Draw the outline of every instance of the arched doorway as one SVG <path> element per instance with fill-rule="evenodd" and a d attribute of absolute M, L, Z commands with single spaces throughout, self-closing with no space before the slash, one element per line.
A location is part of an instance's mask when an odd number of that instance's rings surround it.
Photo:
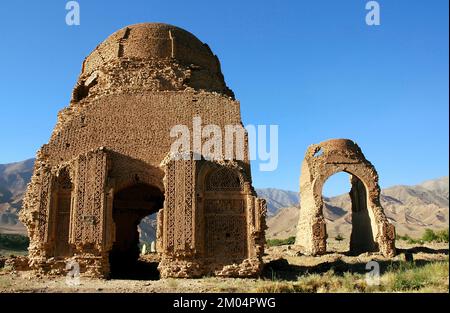
<path fill-rule="evenodd" d="M 157 264 L 150 264 L 139 261 L 140 250 L 139 245 L 139 235 L 138 226 L 143 218 L 155 213 L 163 207 L 164 197 L 163 193 L 156 187 L 142 183 L 138 183 L 115 192 L 113 204 L 113 218 L 115 226 L 115 240 L 109 257 L 110 263 L 110 272 L 112 278 L 127 278 L 131 279 L 135 278 L 144 279 L 158 279 L 158 274 L 156 268 Z"/>
<path fill-rule="evenodd" d="M 300 205 L 299 220 L 297 228 L 296 244 L 307 254 L 315 255 L 325 253 L 327 249 L 326 241 L 327 237 L 326 220 L 324 216 L 324 203 L 322 195 L 324 182 L 331 176 L 340 172 L 345 172 L 351 175 L 351 185 L 350 196 L 352 204 L 352 234 L 350 240 L 350 248 L 354 253 L 367 252 L 377 250 L 385 256 L 395 256 L 395 229 L 386 216 L 380 202 L 380 188 L 378 184 L 378 175 L 373 165 L 366 159 L 358 145 L 349 139 L 332 139 L 321 143 L 311 145 L 307 150 L 302 164 L 300 180 Z"/>
<path fill-rule="evenodd" d="M 329 176 L 326 180 L 322 188 L 323 212 L 326 222 L 327 244 L 327 250 L 335 252 L 347 252 L 353 255 L 357 255 L 364 252 L 372 252 L 377 250 L 372 227 L 374 223 L 371 219 L 367 204 L 367 195 L 366 188 L 360 179 L 356 176 L 346 172 L 342 171 Z"/>

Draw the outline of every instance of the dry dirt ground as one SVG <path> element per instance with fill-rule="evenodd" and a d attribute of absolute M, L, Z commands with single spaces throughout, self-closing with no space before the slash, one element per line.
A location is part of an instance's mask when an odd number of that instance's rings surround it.
<path fill-rule="evenodd" d="M 435 292 L 448 292 L 448 254 L 449 248 L 448 243 L 437 243 L 425 245 L 410 245 L 401 241 L 396 243 L 399 253 L 394 259 L 387 259 L 378 254 L 371 254 L 367 253 L 357 256 L 350 256 L 345 253 L 346 243 L 330 241 L 329 246 L 330 252 L 323 256 L 315 257 L 302 255 L 291 246 L 268 247 L 264 258 L 265 268 L 261 277 L 256 279 L 244 279 L 205 277 L 200 279 L 170 279 L 148 280 L 116 279 L 104 280 L 98 279 L 80 278 L 79 284 L 72 285 L 68 284 L 65 277 L 49 277 L 37 276 L 31 271 L 16 271 L 7 267 L 0 268 L 0 292 L 32 292 L 36 293 L 59 292 L 69 293 L 76 292 L 92 292 L 96 293 L 109 292 L 119 293 L 190 292 L 348 292 L 430 291 Z M 367 271 L 366 264 L 372 260 L 377 261 L 380 266 L 381 278 L 379 285 L 369 288 L 365 280 Z M 411 264 L 403 274 L 398 277 L 395 269 L 404 268 L 404 264 Z"/>

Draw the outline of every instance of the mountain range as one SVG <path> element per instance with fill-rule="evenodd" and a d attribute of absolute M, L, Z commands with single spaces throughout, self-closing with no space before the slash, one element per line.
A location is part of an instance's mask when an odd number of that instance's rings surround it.
<path fill-rule="evenodd" d="M 26 230 L 24 226 L 18 219 L 18 213 L 22 206 L 22 200 L 26 190 L 27 185 L 31 178 L 34 164 L 34 159 L 30 159 L 20 162 L 5 164 L 0 164 L 0 233 L 26 233 Z"/>
<path fill-rule="evenodd" d="M 408 235 L 412 237 L 420 237 L 426 228 L 436 230 L 449 228 L 449 177 L 445 176 L 437 179 L 429 180 L 415 186 L 398 185 L 381 190 L 381 203 L 387 217 L 395 225 L 397 234 L 402 235 Z M 290 200 L 298 205 L 289 205 L 275 210 L 279 205 L 280 194 L 291 197 L 296 193 L 281 190 L 263 189 L 257 193 L 265 196 L 268 202 L 268 212 L 277 212 L 273 215 L 268 214 L 266 237 L 283 239 L 295 235 L 299 214 L 298 197 Z M 351 231 L 351 201 L 348 193 L 334 197 L 324 197 L 325 207 L 324 215 L 327 221 L 327 231 L 330 236 L 344 235 L 348 237 Z M 273 193 L 275 201 L 271 201 Z"/>
<path fill-rule="evenodd" d="M 449 177 L 445 176 L 437 179 L 429 180 L 414 186 L 399 185 L 388 188 L 382 190 L 381 201 L 387 216 L 396 227 L 397 233 L 403 235 L 407 234 L 413 237 L 417 237 L 421 235 L 425 228 L 438 229 L 448 228 L 449 220 Z M 26 234 L 26 229 L 18 219 L 18 213 L 22 206 L 22 200 L 33 171 L 34 158 L 20 162 L 5 164 L 0 164 L 0 233 L 13 233 Z M 295 235 L 299 209 L 299 200 L 297 192 L 271 188 L 256 189 L 258 196 L 267 200 L 268 213 L 267 218 L 268 229 L 265 235 L 269 238 L 285 238 Z M 351 204 L 349 194 L 345 194 L 335 197 L 324 197 L 325 205 L 325 215 L 327 222 L 327 229 L 330 236 L 341 234 L 348 237 L 351 230 L 351 214 L 350 210 Z M 146 241 L 154 241 L 156 225 L 153 215 L 143 219 L 139 227 L 142 239 Z"/>

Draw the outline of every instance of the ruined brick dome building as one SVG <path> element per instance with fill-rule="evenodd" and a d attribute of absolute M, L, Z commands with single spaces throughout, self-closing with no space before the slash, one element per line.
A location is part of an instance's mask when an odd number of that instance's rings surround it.
<path fill-rule="evenodd" d="M 101 89 L 106 92 L 130 91 L 135 90 L 171 91 L 201 90 L 219 93 L 234 98 L 233 92 L 225 85 L 218 58 L 213 54 L 208 45 L 203 43 L 189 32 L 171 25 L 156 23 L 146 23 L 126 27 L 113 34 L 98 46 L 86 59 L 83 63 L 82 73 L 73 97 L 78 101 L 87 95 L 98 73 L 107 74 L 98 80 L 103 83 Z"/>
<path fill-rule="evenodd" d="M 50 139 L 38 152 L 33 176 L 25 198 L 21 218 L 28 229 L 30 240 L 29 257 L 31 266 L 46 272 L 62 273 L 68 259 L 74 258 L 80 265 L 82 275 L 106 276 L 115 271 L 125 271 L 133 266 L 139 255 L 137 226 L 143 217 L 157 212 L 157 249 L 160 261 L 158 268 L 162 277 L 196 277 L 209 274 L 224 276 L 253 276 L 261 271 L 265 223 L 265 202 L 257 198 L 252 183 L 245 136 L 245 159 L 215 160 L 188 158 L 175 158 L 169 153 L 175 138 L 170 133 L 174 125 L 185 125 L 192 133 L 194 117 L 200 117 L 203 124 L 216 124 L 223 130 L 226 125 L 235 125 L 237 130 L 245 132 L 241 122 L 239 102 L 235 101 L 233 92 L 226 86 L 219 61 L 207 45 L 185 30 L 167 24 L 145 23 L 126 27 L 113 34 L 98 46 L 85 60 L 69 106 L 59 112 L 57 122 Z"/>

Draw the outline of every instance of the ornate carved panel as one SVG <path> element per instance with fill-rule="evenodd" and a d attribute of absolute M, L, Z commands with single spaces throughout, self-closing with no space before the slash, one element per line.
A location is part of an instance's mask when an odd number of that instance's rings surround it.
<path fill-rule="evenodd" d="M 76 164 L 76 181 L 77 179 L 75 194 L 75 206 L 76 212 L 72 240 L 77 243 L 89 244 L 103 244 L 103 239 L 106 197 L 105 192 L 105 186 L 107 167 L 107 157 L 105 152 L 101 150 L 97 150 L 78 157 Z"/>
<path fill-rule="evenodd" d="M 207 175 L 206 180 L 206 191 L 239 191 L 243 190 L 243 182 L 236 171 L 223 166 L 222 168 L 216 170 Z"/>
<path fill-rule="evenodd" d="M 243 189 L 243 182 L 236 170 L 226 167 L 213 168 L 206 176 L 204 185 L 205 187 L 203 210 L 204 214 L 204 238 L 205 256 L 221 264 L 228 264 L 239 263 L 247 257 L 247 249 L 248 241 L 246 200 L 246 196 L 241 193 Z"/>
<path fill-rule="evenodd" d="M 192 248 L 194 244 L 193 234 L 194 232 L 194 221 L 193 219 L 195 207 L 194 196 L 194 185 L 195 161 L 189 160 L 170 160 L 166 166 L 165 190 L 166 194 L 165 198 L 164 215 L 164 246 L 167 251 L 184 251 L 188 248 Z"/>
<path fill-rule="evenodd" d="M 53 179 L 50 169 L 44 167 L 40 172 L 39 206 L 37 224 L 37 230 L 38 236 L 40 241 L 44 242 L 48 242 L 50 237 L 49 230 L 50 211 L 51 195 Z"/>
<path fill-rule="evenodd" d="M 206 256 L 210 258 L 212 257 L 226 263 L 241 260 L 246 257 L 247 245 L 247 230 L 246 219 L 244 213 L 244 200 L 215 200 L 209 199 L 205 201 L 205 244 Z"/>
<path fill-rule="evenodd" d="M 213 214 L 223 214 L 227 215 L 234 214 L 240 215 L 245 214 L 244 199 L 225 199 L 227 200 L 219 199 L 205 199 L 204 209 L 206 214 L 210 215 Z"/>

